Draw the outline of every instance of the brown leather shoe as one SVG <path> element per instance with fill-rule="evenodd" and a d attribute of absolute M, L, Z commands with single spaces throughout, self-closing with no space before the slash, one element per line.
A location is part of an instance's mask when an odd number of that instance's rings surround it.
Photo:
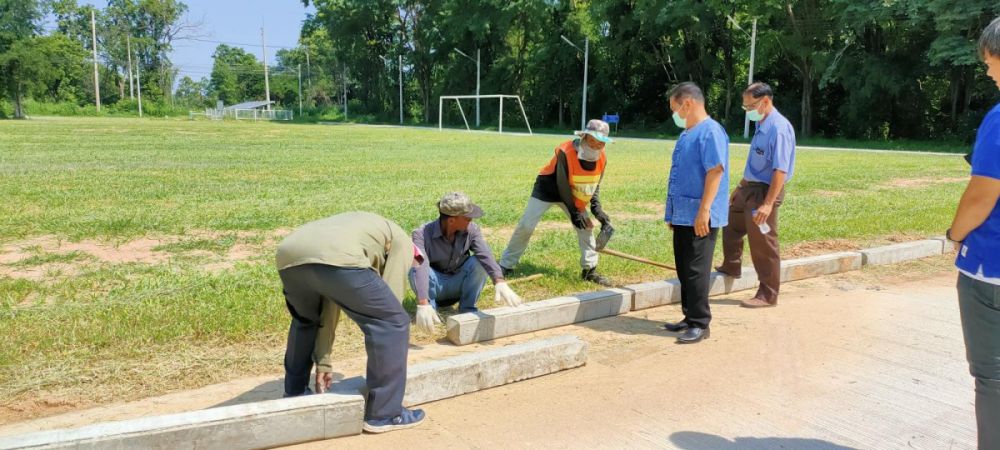
<path fill-rule="evenodd" d="M 741 301 L 739 306 L 746 308 L 759 308 L 772 307 L 776 306 L 776 302 L 772 303 L 762 299 L 754 297 L 748 300 Z"/>
<path fill-rule="evenodd" d="M 743 274 L 739 273 L 735 274 L 735 275 L 723 270 L 721 265 L 720 267 L 715 267 L 715 271 L 721 273 L 726 276 L 736 279 L 740 279 L 742 275 Z"/>

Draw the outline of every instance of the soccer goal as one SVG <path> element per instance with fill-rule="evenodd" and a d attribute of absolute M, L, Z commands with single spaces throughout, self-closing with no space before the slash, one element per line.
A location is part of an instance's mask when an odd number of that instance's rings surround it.
<path fill-rule="evenodd" d="M 443 109 L 445 100 L 454 100 L 461 115 L 467 129 L 471 131 L 468 122 L 461 104 L 461 100 L 466 99 L 490 99 L 494 98 L 499 99 L 499 133 L 503 133 L 503 119 L 504 99 L 516 99 L 529 133 L 532 134 L 529 122 L 524 109 L 523 104 L 519 96 L 511 95 L 494 94 L 492 95 L 469 95 L 439 96 L 439 130 L 443 129 Z"/>

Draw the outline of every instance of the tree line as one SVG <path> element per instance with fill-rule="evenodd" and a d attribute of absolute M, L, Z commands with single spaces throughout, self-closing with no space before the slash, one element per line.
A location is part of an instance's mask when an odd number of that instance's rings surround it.
<path fill-rule="evenodd" d="M 302 0 L 317 10 L 304 20 L 297 48 L 278 50 L 272 63 L 271 98 L 289 107 L 298 103 L 298 73 L 301 65 L 305 106 L 314 114 L 349 112 L 352 120 L 398 121 L 398 60 L 403 55 L 403 112 L 410 123 L 429 124 L 437 122 L 439 95 L 475 94 L 478 50 L 481 94 L 520 94 L 533 127 L 573 128 L 580 123 L 585 39 L 588 52 L 587 116 L 618 112 L 625 130 L 671 130 L 665 93 L 676 83 L 693 80 L 706 91 L 709 111 L 735 135 L 743 128 L 740 94 L 747 83 L 751 49 L 754 44 L 753 78 L 773 85 L 777 106 L 796 126 L 800 137 L 841 137 L 867 139 L 971 139 L 984 113 L 999 100 L 976 55 L 975 42 L 982 28 L 1000 14 L 1000 2 L 988 0 Z M 216 49 L 210 78 L 176 78 L 177 71 L 168 58 L 172 43 L 196 26 L 184 18 L 187 7 L 178 0 L 114 0 L 97 12 L 102 101 L 111 104 L 128 99 L 122 39 L 127 32 L 141 53 L 138 62 L 143 74 L 143 98 L 195 107 L 263 98 L 263 66 L 256 55 L 223 43 Z M 87 75 L 90 6 L 78 6 L 75 0 L 0 0 L 0 80 L 11 103 L 27 97 L 48 101 L 94 102 L 92 80 Z M 499 112 L 496 101 L 481 101 L 483 126 L 496 125 Z M 47 9 L 57 18 L 57 28 L 46 35 L 37 26 Z M 505 124 L 519 124 L 519 110 L 505 108 Z M 445 117 L 453 124 L 462 123 L 453 106 L 446 105 Z M 474 102 L 462 103 L 470 117 Z"/>

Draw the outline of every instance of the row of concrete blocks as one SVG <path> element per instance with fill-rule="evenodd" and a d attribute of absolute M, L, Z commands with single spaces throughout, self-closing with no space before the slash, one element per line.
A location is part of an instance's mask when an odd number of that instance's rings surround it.
<path fill-rule="evenodd" d="M 677 278 L 632 285 L 529 303 L 520 307 L 505 307 L 451 316 L 447 321 L 447 337 L 454 344 L 463 345 L 611 316 L 662 305 L 680 302 L 680 286 Z M 943 254 L 946 243 L 943 237 L 857 251 L 836 253 L 781 262 L 781 281 L 786 282 L 859 269 L 863 266 L 889 264 Z M 734 279 L 713 271 L 711 275 L 710 296 L 757 288 L 757 276 L 752 268 L 745 267 L 740 279 Z"/>
<path fill-rule="evenodd" d="M 361 434 L 365 395 L 364 378 L 357 377 L 334 383 L 332 393 L 266 401 L 196 411 L 99 424 L 80 428 L 49 431 L 0 438 L 0 449 L 193 449 L 268 448 L 337 437 Z M 413 406 L 581 366 L 586 362 L 587 344 L 577 336 L 566 335 L 508 346 L 415 365 L 408 368 L 404 405 Z"/>

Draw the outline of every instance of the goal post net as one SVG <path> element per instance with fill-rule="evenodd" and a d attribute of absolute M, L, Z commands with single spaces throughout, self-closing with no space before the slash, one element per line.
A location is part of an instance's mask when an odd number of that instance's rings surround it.
<path fill-rule="evenodd" d="M 498 132 L 503 133 L 503 123 L 504 99 L 515 99 L 529 134 L 533 134 L 532 133 L 524 107 L 520 97 L 516 95 L 493 94 L 491 95 L 461 95 L 439 96 L 439 130 L 443 129 L 443 118 L 444 104 L 446 100 L 454 100 L 457 106 L 467 130 L 471 130 L 460 100 L 475 99 L 499 99 L 499 117 Z"/>

